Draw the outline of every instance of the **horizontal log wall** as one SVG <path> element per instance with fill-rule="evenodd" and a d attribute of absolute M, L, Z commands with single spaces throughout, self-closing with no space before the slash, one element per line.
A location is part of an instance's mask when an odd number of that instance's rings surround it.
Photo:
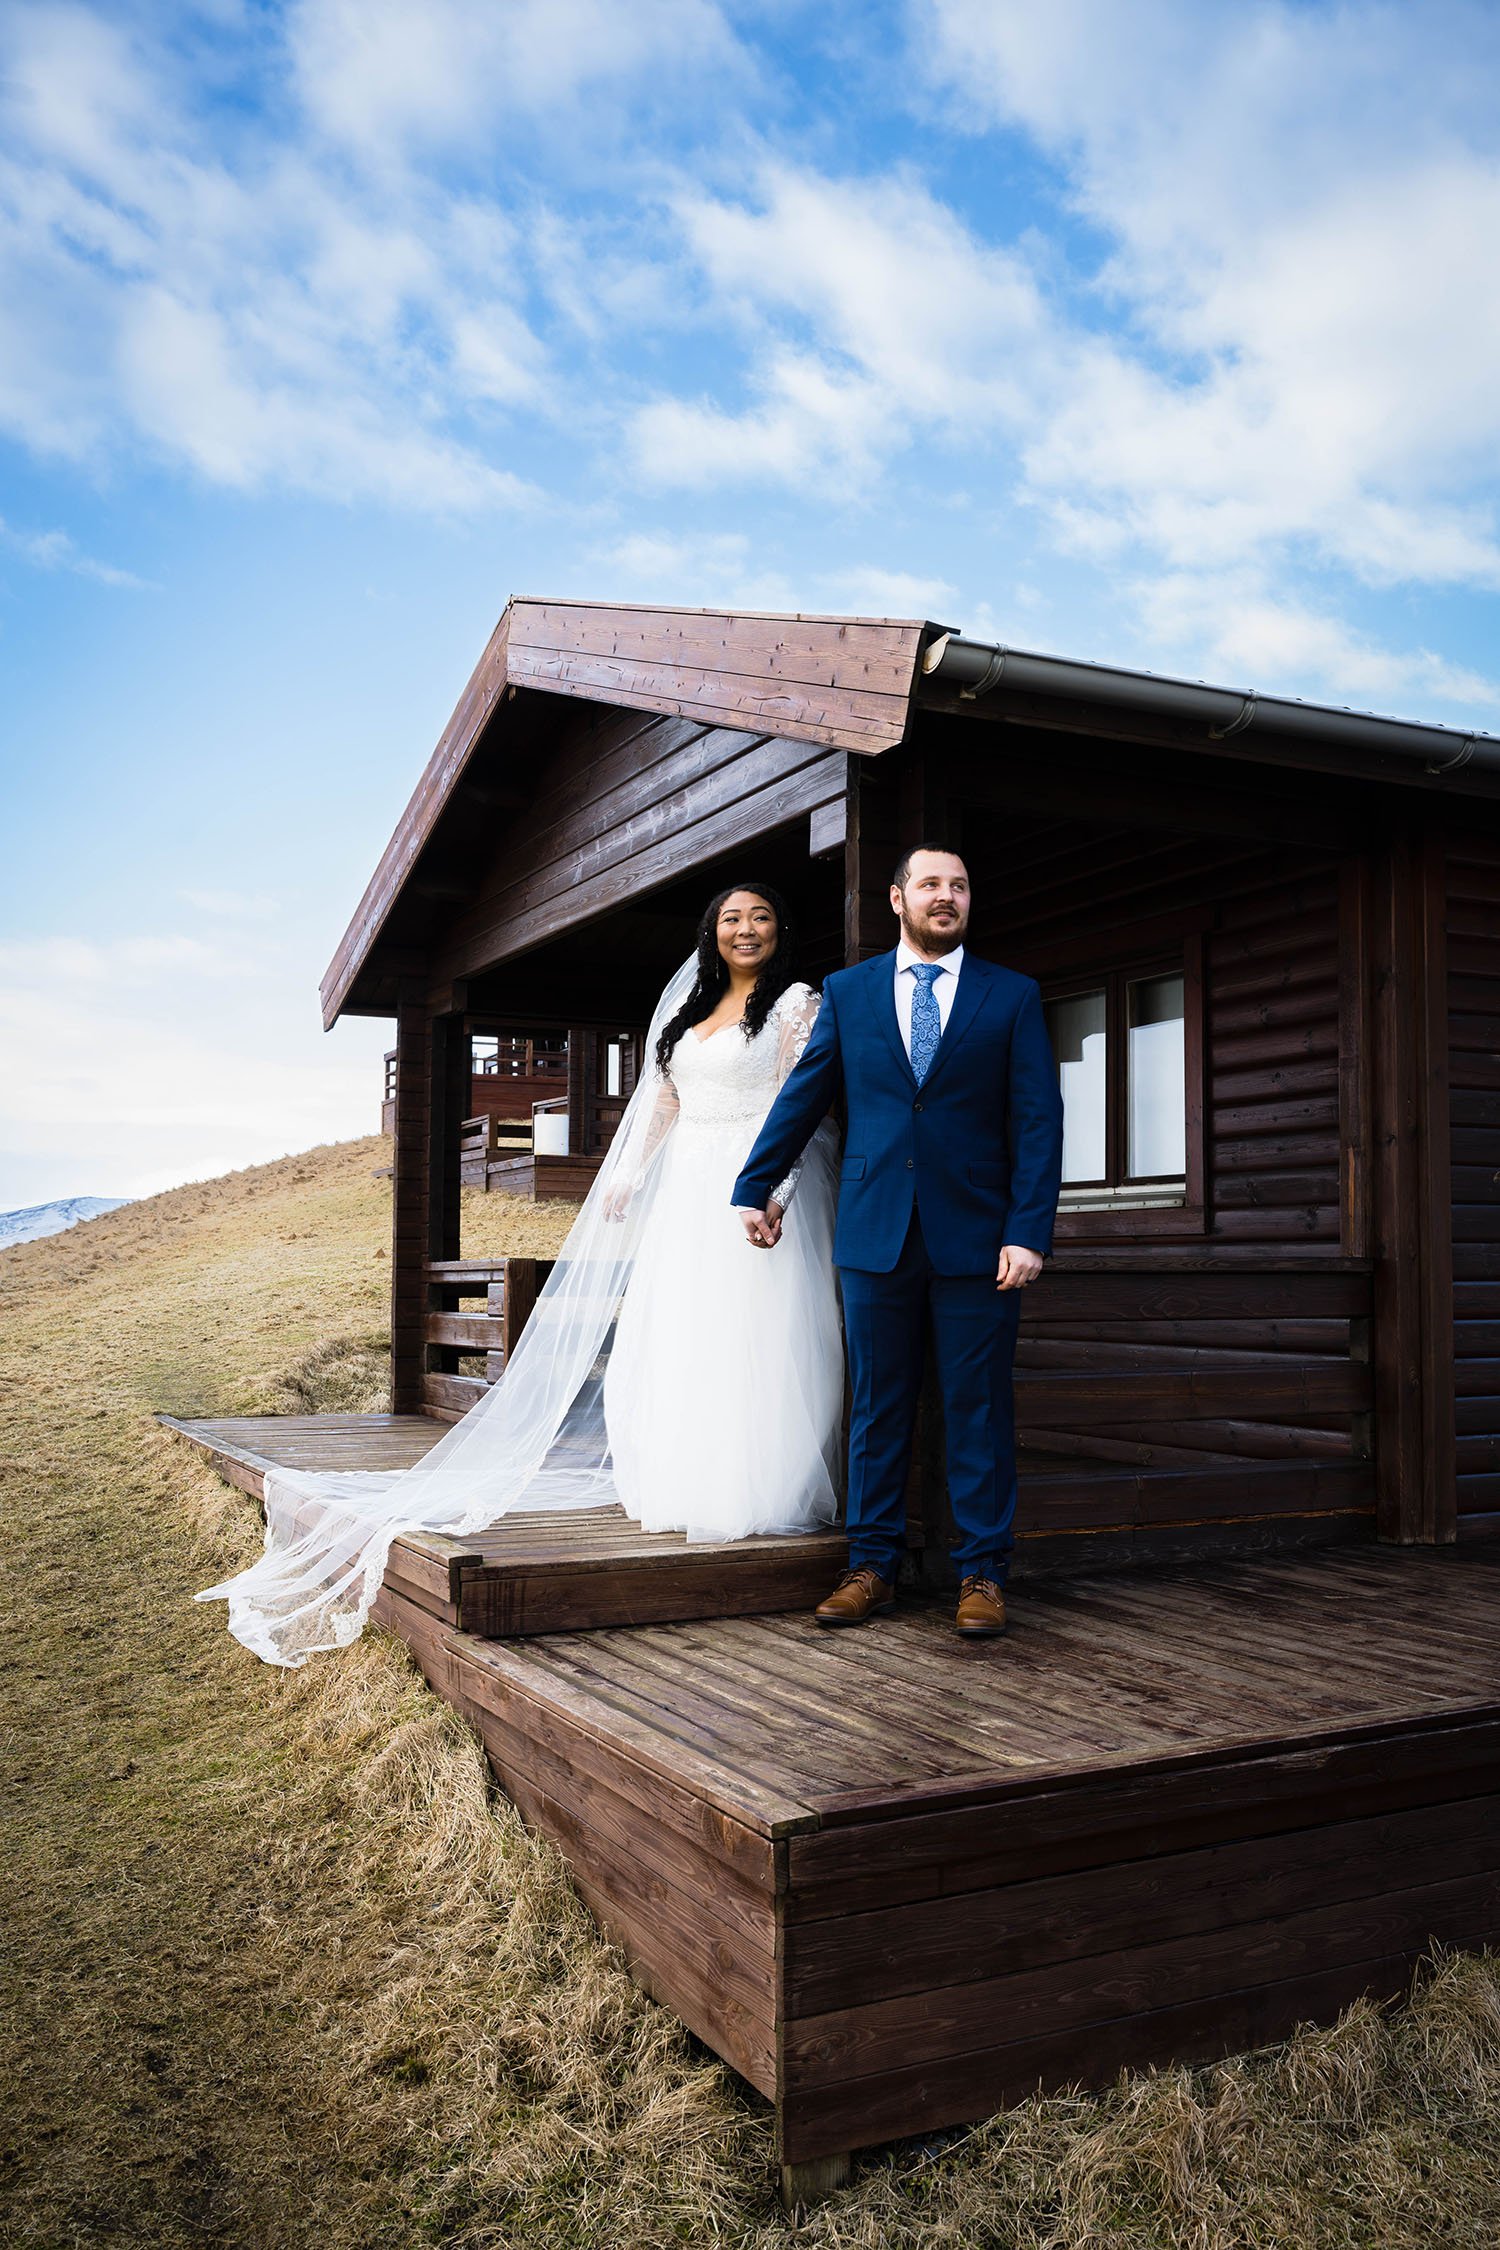
<path fill-rule="evenodd" d="M 1263 873 L 1225 898 L 1204 941 L 1208 1088 L 1205 1150 L 1211 1239 L 1244 1242 L 1318 1242 L 1336 1250 L 1340 1240 L 1339 1081 L 1340 1032 L 1338 872 L 1330 865 Z"/>
<path fill-rule="evenodd" d="M 1056 1262 L 1026 1304 L 1017 1361 L 1023 1566 L 1204 1547 L 1232 1534 L 1252 1541 L 1367 1536 L 1373 1531 L 1369 1268 L 1347 1258 L 1340 1159 L 1341 1065 L 1359 1047 L 1359 996 L 1340 989 L 1340 914 L 1345 875 L 1336 854 L 1217 835 L 1194 837 L 1025 812 L 983 824 L 965 807 L 960 823 L 976 894 L 976 948 L 1043 979 L 1173 955 L 1190 937 L 1202 947 L 1204 1032 L 1203 1210 L 1196 1239 L 1154 1237 L 1146 1214 L 1135 1232 L 1099 1231 L 1092 1249 L 1082 1217 L 1063 1223 Z"/>
<path fill-rule="evenodd" d="M 1077 1534 L 1088 1533 L 1089 1557 L 1203 1545 L 1212 1529 L 1258 1522 L 1276 1539 L 1369 1534 L 1374 1491 L 1368 1441 L 1370 1276 L 1335 1261 L 1260 1273 L 1239 1267 L 1172 1272 L 1158 1263 L 1108 1272 L 1070 1271 L 1065 1253 L 1023 1306 L 1016 1387 L 1023 1562 L 1076 1561 Z"/>
<path fill-rule="evenodd" d="M 1500 844 L 1454 837 L 1448 845 L 1447 912 L 1448 1049 L 1452 1188 L 1458 1536 L 1500 1535 Z"/>

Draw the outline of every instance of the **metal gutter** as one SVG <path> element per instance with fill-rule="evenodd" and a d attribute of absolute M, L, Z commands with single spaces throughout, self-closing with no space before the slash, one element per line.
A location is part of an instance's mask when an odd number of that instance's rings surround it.
<path fill-rule="evenodd" d="M 934 638 L 923 654 L 922 675 L 940 686 L 955 688 L 961 701 L 980 700 L 1000 685 L 1026 693 L 1061 696 L 1202 723 L 1213 740 L 1223 740 L 1256 728 L 1347 749 L 1360 749 L 1420 760 L 1429 774 L 1442 777 L 1463 770 L 1500 774 L 1500 738 L 1450 728 L 1406 722 L 1374 715 L 1060 658 L 966 639 L 950 632 Z"/>

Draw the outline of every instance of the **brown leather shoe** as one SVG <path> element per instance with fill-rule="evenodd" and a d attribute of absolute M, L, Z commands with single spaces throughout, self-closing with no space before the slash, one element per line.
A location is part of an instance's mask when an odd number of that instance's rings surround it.
<path fill-rule="evenodd" d="M 1003 1590 L 995 1580 L 977 1574 L 962 1579 L 956 1617 L 957 1632 L 963 1637 L 995 1637 L 1006 1631 L 1006 1617 Z"/>
<path fill-rule="evenodd" d="M 895 1586 L 882 1580 L 873 1568 L 864 1567 L 845 1570 L 833 1591 L 814 1611 L 815 1621 L 826 1626 L 849 1626 L 862 1624 L 873 1616 L 886 1613 L 894 1608 Z"/>

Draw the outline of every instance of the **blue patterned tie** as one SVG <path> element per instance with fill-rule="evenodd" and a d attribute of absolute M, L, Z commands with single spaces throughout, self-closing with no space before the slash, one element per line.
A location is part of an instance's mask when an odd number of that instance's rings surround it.
<path fill-rule="evenodd" d="M 934 990 L 935 979 L 943 972 L 941 964 L 915 963 L 912 968 L 915 984 L 912 997 L 910 1059 L 918 1087 L 923 1083 L 937 1052 L 942 1032 L 941 1017 Z"/>

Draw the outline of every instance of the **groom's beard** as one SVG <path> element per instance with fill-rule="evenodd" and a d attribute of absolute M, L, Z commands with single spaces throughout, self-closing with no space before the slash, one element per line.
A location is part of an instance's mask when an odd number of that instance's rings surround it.
<path fill-rule="evenodd" d="M 956 912 L 951 918 L 929 923 L 926 917 L 914 918 L 903 909 L 900 918 L 903 934 L 914 949 L 940 955 L 956 949 L 964 943 L 968 917 Z"/>

